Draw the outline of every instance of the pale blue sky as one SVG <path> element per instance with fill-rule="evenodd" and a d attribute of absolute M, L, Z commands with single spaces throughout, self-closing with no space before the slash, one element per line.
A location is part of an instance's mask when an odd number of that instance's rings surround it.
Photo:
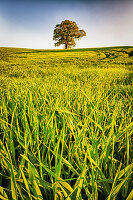
<path fill-rule="evenodd" d="M 62 1 L 58 0 L 51 0 L 47 1 L 43 0 L 0 0 L 0 46 L 18 47 L 48 49 L 54 49 L 53 33 L 54 27 L 63 20 L 68 19 L 76 22 L 80 29 L 85 29 L 87 36 L 76 42 L 76 48 L 103 47 L 101 46 L 121 46 L 126 45 L 133 46 L 133 0 L 94 0 L 83 0 L 79 1 L 73 0 L 66 0 Z M 63 46 L 58 47 L 63 49 Z"/>

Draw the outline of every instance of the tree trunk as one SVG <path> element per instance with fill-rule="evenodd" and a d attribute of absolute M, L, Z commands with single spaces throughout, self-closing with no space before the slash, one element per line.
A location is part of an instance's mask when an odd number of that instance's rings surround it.
<path fill-rule="evenodd" d="M 68 44 L 66 42 L 65 47 L 66 50 L 68 48 Z"/>

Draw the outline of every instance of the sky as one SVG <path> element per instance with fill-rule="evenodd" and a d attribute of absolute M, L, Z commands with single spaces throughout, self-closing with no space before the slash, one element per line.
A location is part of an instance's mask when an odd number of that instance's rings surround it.
<path fill-rule="evenodd" d="M 94 47 L 117 46 L 133 46 L 133 0 L 0 0 L 0 47 L 19 47 L 23 48 L 44 49 L 53 49 L 57 48 L 61 49 L 64 46 L 56 47 L 54 45 L 53 36 L 53 32 L 56 25 L 67 19 L 68 20 L 75 21 L 80 29 L 84 29 L 86 32 L 86 37 L 81 38 L 80 40 L 76 41 L 76 48 L 89 48 Z"/>

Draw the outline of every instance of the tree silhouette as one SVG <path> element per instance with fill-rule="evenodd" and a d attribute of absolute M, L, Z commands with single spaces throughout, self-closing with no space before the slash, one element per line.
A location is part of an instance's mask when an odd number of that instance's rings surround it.
<path fill-rule="evenodd" d="M 53 40 L 58 41 L 55 43 L 55 47 L 56 46 L 64 45 L 65 49 L 73 47 L 76 45 L 75 40 L 80 38 L 84 36 L 86 36 L 86 32 L 83 30 L 79 30 L 79 28 L 75 22 L 68 20 L 64 20 L 66 21 L 62 21 L 61 24 L 57 24 L 55 27 L 54 31 Z"/>

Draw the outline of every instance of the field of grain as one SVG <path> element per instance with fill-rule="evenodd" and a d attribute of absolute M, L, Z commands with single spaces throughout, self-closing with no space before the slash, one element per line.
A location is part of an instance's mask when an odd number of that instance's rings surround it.
<path fill-rule="evenodd" d="M 0 48 L 0 199 L 5 200 L 65 200 L 132 200 L 133 196 L 132 171 L 133 166 L 132 159 L 133 108 L 133 47 L 114 47 L 107 48 L 64 50 L 37 50 L 10 48 Z"/>

